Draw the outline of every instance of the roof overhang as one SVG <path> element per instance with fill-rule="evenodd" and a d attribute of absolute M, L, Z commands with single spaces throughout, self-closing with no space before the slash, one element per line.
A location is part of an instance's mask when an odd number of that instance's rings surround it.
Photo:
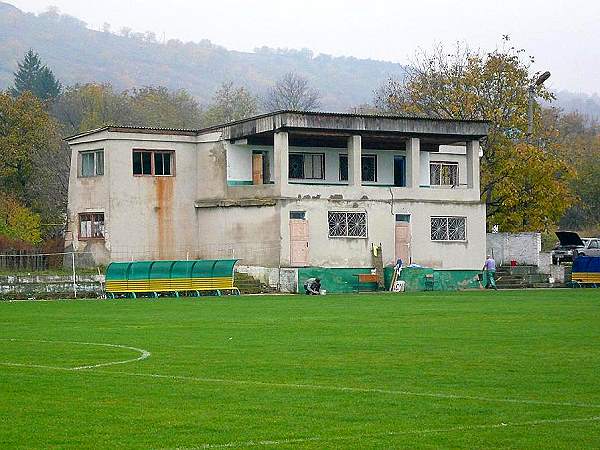
<path fill-rule="evenodd" d="M 185 129 L 121 126 L 110 125 L 80 133 L 64 138 L 68 142 L 103 132 L 152 134 L 157 135 L 170 135 L 195 137 L 212 133 L 221 133 L 222 140 L 237 140 L 257 136 L 271 135 L 279 131 L 288 131 L 298 134 L 344 137 L 354 135 L 368 136 L 377 139 L 402 136 L 406 138 L 412 136 L 446 139 L 450 141 L 463 141 L 480 139 L 488 135 L 489 122 L 481 120 L 462 120 L 419 117 L 361 114 L 288 111 L 278 111 L 203 129 Z"/>
<path fill-rule="evenodd" d="M 106 131 L 110 132 L 125 133 L 135 133 L 159 135 L 195 136 L 198 136 L 198 130 L 186 129 L 162 128 L 145 127 L 123 126 L 115 126 L 111 125 L 83 132 L 64 138 L 65 142 L 70 142 L 80 138 Z"/>
<path fill-rule="evenodd" d="M 222 131 L 222 139 L 233 140 L 279 131 L 288 131 L 300 133 L 313 132 L 351 136 L 356 134 L 377 136 L 396 135 L 401 134 L 405 136 L 443 136 L 460 140 L 479 139 L 487 136 L 489 125 L 488 121 L 439 119 L 433 118 L 353 114 L 283 111 L 234 122 L 219 127 Z M 204 131 L 212 131 L 214 127 Z"/>

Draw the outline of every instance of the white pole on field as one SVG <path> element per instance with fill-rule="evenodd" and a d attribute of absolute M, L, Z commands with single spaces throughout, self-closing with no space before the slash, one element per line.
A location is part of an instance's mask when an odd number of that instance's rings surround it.
<path fill-rule="evenodd" d="M 75 254 L 76 253 L 72 252 L 72 263 L 73 281 L 73 285 L 74 297 L 77 298 L 77 290 L 76 281 L 75 262 Z"/>

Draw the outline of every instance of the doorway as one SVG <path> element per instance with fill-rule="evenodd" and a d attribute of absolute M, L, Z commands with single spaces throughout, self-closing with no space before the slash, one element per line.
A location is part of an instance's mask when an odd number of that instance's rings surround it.
<path fill-rule="evenodd" d="M 396 214 L 395 227 L 395 260 L 401 259 L 405 267 L 411 263 L 411 245 L 412 235 L 411 233 L 410 214 Z"/>
<path fill-rule="evenodd" d="M 262 152 L 253 152 L 252 157 L 252 184 L 256 185 L 259 184 L 263 184 L 264 180 L 263 159 L 264 157 Z"/>
<path fill-rule="evenodd" d="M 291 211 L 289 223 L 290 229 L 290 265 L 294 267 L 304 267 L 308 266 L 309 256 L 309 229 L 305 211 Z"/>
<path fill-rule="evenodd" d="M 253 151 L 252 156 L 252 184 L 256 185 L 261 184 L 270 184 L 270 174 L 269 159 L 268 152 L 262 151 Z"/>
<path fill-rule="evenodd" d="M 399 155 L 394 155 L 394 186 L 398 187 L 402 187 L 406 186 L 406 167 L 405 156 Z"/>

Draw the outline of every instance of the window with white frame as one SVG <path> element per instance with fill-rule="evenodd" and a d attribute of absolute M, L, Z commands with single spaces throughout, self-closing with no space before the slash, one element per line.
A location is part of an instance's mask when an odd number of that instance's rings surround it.
<path fill-rule="evenodd" d="M 329 238 L 367 238 L 367 216 L 366 212 L 328 211 Z"/>
<path fill-rule="evenodd" d="M 310 179 L 321 180 L 325 178 L 324 153 L 289 153 L 289 179 Z"/>
<path fill-rule="evenodd" d="M 458 186 L 459 182 L 459 176 L 458 163 L 454 162 L 430 162 L 430 185 L 435 186 Z"/>
<path fill-rule="evenodd" d="M 80 177 L 89 177 L 100 176 L 104 175 L 104 150 L 95 150 L 93 151 L 87 151 L 79 152 L 80 158 Z"/>
<path fill-rule="evenodd" d="M 79 213 L 79 239 L 104 239 L 104 213 Z"/>
<path fill-rule="evenodd" d="M 466 241 L 466 217 L 431 217 L 431 241 Z"/>

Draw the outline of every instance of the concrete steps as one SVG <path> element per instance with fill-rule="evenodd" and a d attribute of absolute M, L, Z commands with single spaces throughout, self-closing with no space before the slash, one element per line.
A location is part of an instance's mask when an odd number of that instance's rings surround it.
<path fill-rule="evenodd" d="M 548 288 L 553 286 L 548 281 L 548 275 L 537 273 L 537 267 L 533 266 L 526 266 L 522 265 L 513 267 L 509 266 L 500 266 L 497 270 L 496 274 L 497 286 L 500 289 L 513 289 L 536 288 Z"/>
<path fill-rule="evenodd" d="M 262 283 L 251 276 L 245 273 L 235 272 L 234 281 L 234 285 L 239 289 L 241 294 L 249 294 L 272 293 L 276 291 L 274 289 Z"/>

